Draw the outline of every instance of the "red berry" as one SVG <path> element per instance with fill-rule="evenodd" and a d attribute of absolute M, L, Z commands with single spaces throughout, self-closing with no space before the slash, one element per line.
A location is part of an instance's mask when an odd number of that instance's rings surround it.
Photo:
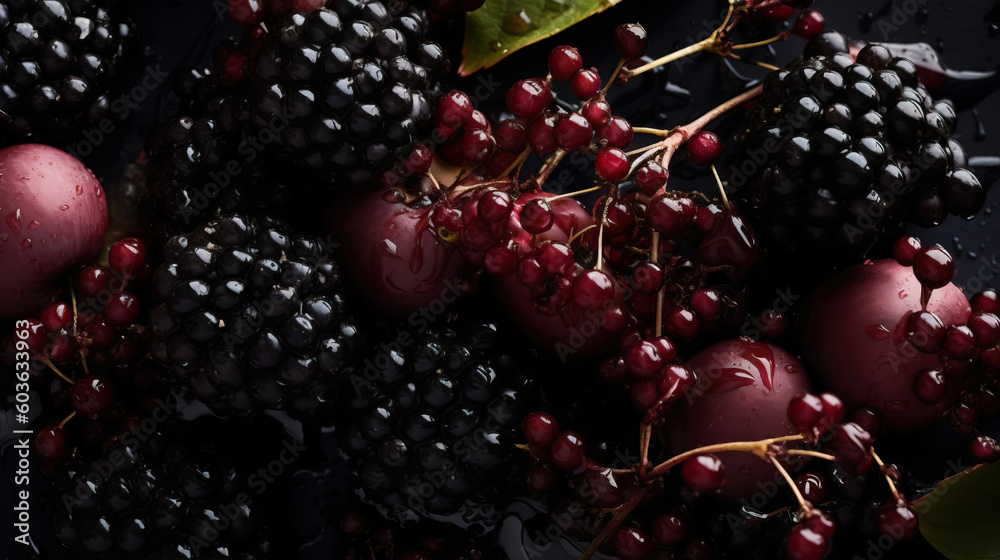
<path fill-rule="evenodd" d="M 609 123 L 600 130 L 600 134 L 607 142 L 608 147 L 620 148 L 624 149 L 631 145 L 634 134 L 632 126 L 628 121 L 621 117 L 612 117 Z"/>
<path fill-rule="evenodd" d="M 110 279 L 106 269 L 98 266 L 87 266 L 79 273 L 76 284 L 79 298 L 88 298 L 95 297 L 109 289 L 109 283 Z"/>
<path fill-rule="evenodd" d="M 762 8 L 758 9 L 756 13 L 760 14 L 765 19 L 771 22 L 778 23 L 783 22 L 790 18 L 795 11 L 795 9 L 789 6 L 776 2 Z"/>
<path fill-rule="evenodd" d="M 407 175 L 416 175 L 428 172 L 433 162 L 433 155 L 426 145 L 422 144 L 416 144 L 402 164 L 402 170 Z"/>
<path fill-rule="evenodd" d="M 479 129 L 471 129 L 467 128 L 459 141 L 460 151 L 461 156 L 465 161 L 476 165 L 480 165 L 487 162 L 495 149 L 495 143 L 492 136 L 486 131 Z"/>
<path fill-rule="evenodd" d="M 263 0 L 230 0 L 228 8 L 230 16 L 234 23 L 242 27 L 252 27 L 260 23 L 263 9 Z"/>
<path fill-rule="evenodd" d="M 607 181 L 619 181 L 627 177 L 630 169 L 628 158 L 623 150 L 617 148 L 607 148 L 598 153 L 595 159 L 595 168 L 598 174 Z"/>
<path fill-rule="evenodd" d="M 691 296 L 691 306 L 701 319 L 705 321 L 713 321 L 721 317 L 723 304 L 721 297 L 716 289 L 708 288 L 702 288 L 693 292 Z"/>
<path fill-rule="evenodd" d="M 792 33 L 804 38 L 809 39 L 820 33 L 823 29 L 825 24 L 825 19 L 819 11 L 811 10 L 805 10 L 800 12 L 793 25 Z"/>
<path fill-rule="evenodd" d="M 628 200 L 620 198 L 609 199 L 608 197 L 603 197 L 595 204 L 594 211 L 594 216 L 596 221 L 602 221 L 606 232 L 616 236 L 631 230 L 635 223 L 635 212 Z"/>
<path fill-rule="evenodd" d="M 911 236 L 902 236 L 894 243 L 893 252 L 895 260 L 901 265 L 906 266 L 910 266 L 921 248 L 921 244 L 918 238 Z"/>
<path fill-rule="evenodd" d="M 593 139 L 593 130 L 589 121 L 581 115 L 577 113 L 572 113 L 559 119 L 555 130 L 555 134 L 558 145 L 564 150 L 572 152 L 581 150 L 587 147 Z"/>
<path fill-rule="evenodd" d="M 923 369 L 918 372 L 914 378 L 913 392 L 920 401 L 929 404 L 934 404 L 940 402 L 948 390 L 948 379 L 941 370 Z"/>
<path fill-rule="evenodd" d="M 649 162 L 638 169 L 636 175 L 636 183 L 647 196 L 653 196 L 655 192 L 666 184 L 667 180 L 667 175 L 662 166 L 655 162 Z"/>
<path fill-rule="evenodd" d="M 657 403 L 661 396 L 656 384 L 651 381 L 639 381 L 632 383 L 630 389 L 630 397 L 635 408 L 640 412 L 644 413 Z"/>
<path fill-rule="evenodd" d="M 994 313 L 974 313 L 969 320 L 967 326 L 974 336 L 976 347 L 983 349 L 994 347 L 1000 340 L 1000 319 Z"/>
<path fill-rule="evenodd" d="M 692 341 L 700 332 L 700 323 L 694 312 L 683 307 L 678 306 L 674 308 L 664 317 L 663 326 L 665 333 L 675 338 L 688 342 Z"/>
<path fill-rule="evenodd" d="M 860 475 L 867 473 L 872 467 L 874 462 L 870 455 L 869 451 L 874 440 L 870 433 L 857 424 L 852 422 L 837 426 L 832 432 L 832 436 L 827 443 L 827 451 L 837 457 L 837 462 L 851 474 Z"/>
<path fill-rule="evenodd" d="M 932 353 L 937 351 L 945 335 L 945 328 L 940 318 L 934 313 L 927 311 L 918 311 L 909 317 L 906 324 L 906 337 L 919 350 L 926 353 Z"/>
<path fill-rule="evenodd" d="M 969 454 L 973 459 L 979 463 L 993 462 L 1000 458 L 1000 446 L 994 438 L 983 435 L 978 435 L 969 442 Z"/>
<path fill-rule="evenodd" d="M 560 46 L 553 49 L 548 56 L 548 62 L 549 70 L 553 80 L 558 81 L 568 81 L 573 75 L 573 74 L 582 68 L 582 59 L 577 49 L 569 46 Z"/>
<path fill-rule="evenodd" d="M 437 119 L 439 123 L 451 129 L 456 130 L 462 128 L 471 117 L 474 109 L 470 98 L 463 92 L 456 90 L 452 90 L 439 100 L 437 108 Z"/>
<path fill-rule="evenodd" d="M 811 433 L 813 429 L 824 419 L 824 407 L 823 402 L 818 396 L 808 393 L 804 394 L 798 395 L 791 400 L 788 407 L 788 417 L 801 433 Z"/>
<path fill-rule="evenodd" d="M 588 101 L 597 96 L 601 89 L 601 80 L 599 75 L 595 69 L 583 69 L 574 73 L 570 81 L 571 90 L 577 98 L 583 101 Z"/>
<path fill-rule="evenodd" d="M 555 472 L 549 464 L 543 463 L 537 463 L 529 470 L 526 481 L 528 489 L 537 496 L 544 496 L 550 493 L 555 487 L 557 481 Z"/>
<path fill-rule="evenodd" d="M 574 280 L 571 295 L 571 299 L 576 306 L 589 311 L 594 311 L 604 308 L 614 298 L 614 286 L 610 277 L 603 272 L 596 270 L 587 270 L 581 274 Z"/>
<path fill-rule="evenodd" d="M 82 416 L 93 420 L 106 416 L 115 405 L 115 392 L 112 386 L 100 378 L 93 376 L 88 376 L 76 381 L 71 388 L 70 392 L 73 408 Z"/>
<path fill-rule="evenodd" d="M 915 538 L 919 531 L 919 526 L 916 514 L 912 507 L 905 503 L 889 502 L 878 508 L 878 527 L 882 533 L 891 537 L 898 542 L 905 542 Z"/>
<path fill-rule="evenodd" d="M 525 437 L 529 444 L 541 450 L 547 451 L 559 433 L 558 423 L 552 415 L 544 412 L 532 412 L 525 416 L 522 424 Z"/>
<path fill-rule="evenodd" d="M 842 422 L 845 416 L 846 408 L 842 400 L 832 393 L 826 392 L 819 396 L 823 403 L 824 413 L 824 428 L 829 429 Z"/>
<path fill-rule="evenodd" d="M 646 219 L 652 229 L 666 236 L 673 236 L 684 232 L 689 228 L 696 214 L 696 207 L 691 199 L 685 198 L 673 198 L 661 193 L 653 198 L 646 207 Z"/>
<path fill-rule="evenodd" d="M 654 263 L 645 261 L 633 267 L 631 279 L 637 291 L 646 294 L 653 294 L 659 291 L 663 283 L 664 275 L 662 268 Z"/>
<path fill-rule="evenodd" d="M 45 329 L 51 332 L 55 332 L 72 325 L 72 311 L 69 305 L 59 302 L 46 307 L 42 312 L 40 316 L 40 320 Z"/>
<path fill-rule="evenodd" d="M 57 426 L 44 428 L 35 433 L 34 438 L 34 447 L 40 458 L 46 461 L 58 461 L 65 455 L 67 448 L 67 439 L 64 429 Z"/>
<path fill-rule="evenodd" d="M 144 264 L 147 252 L 145 244 L 139 238 L 131 237 L 119 241 L 113 244 L 109 250 L 108 259 L 111 269 L 127 276 L 137 270 Z"/>
<path fill-rule="evenodd" d="M 527 124 L 524 120 L 515 118 L 502 121 L 498 126 L 495 134 L 495 138 L 498 148 L 512 152 L 522 152 L 527 145 L 528 141 L 528 128 Z"/>
<path fill-rule="evenodd" d="M 617 555 L 621 560 L 643 560 L 649 557 L 652 550 L 653 544 L 652 539 L 644 532 L 639 529 L 632 527 L 627 527 L 619 530 L 615 537 L 614 544 Z"/>
<path fill-rule="evenodd" d="M 56 362 L 67 362 L 74 358 L 79 350 L 79 344 L 73 336 L 63 335 L 54 340 L 48 351 L 48 355 Z"/>
<path fill-rule="evenodd" d="M 947 328 L 943 342 L 942 352 L 946 356 L 953 359 L 963 360 L 972 356 L 976 347 L 974 334 L 966 325 L 952 325 Z"/>
<path fill-rule="evenodd" d="M 786 557 L 790 560 L 820 560 L 825 556 L 828 546 L 828 541 L 823 536 L 802 524 L 798 524 L 792 528 L 786 541 L 785 549 Z"/>
<path fill-rule="evenodd" d="M 674 513 L 667 513 L 658 516 L 652 520 L 652 538 L 659 544 L 665 546 L 673 546 L 682 543 L 687 535 L 687 527 L 684 518 L 678 514 Z"/>
<path fill-rule="evenodd" d="M 713 493 L 722 487 L 725 482 L 725 473 L 723 463 L 713 454 L 701 454 L 686 460 L 683 465 L 682 472 L 685 485 L 699 493 Z"/>
<path fill-rule="evenodd" d="M 951 255 L 941 245 L 937 244 L 931 247 L 923 249 L 914 257 L 913 268 L 916 278 L 925 286 L 932 289 L 940 288 L 951 282 L 955 272 L 955 264 Z"/>
<path fill-rule="evenodd" d="M 112 296 L 105 305 L 104 312 L 104 316 L 108 323 L 118 326 L 126 326 L 135 322 L 139 314 L 139 304 L 137 298 L 129 292 L 121 292 Z"/>
<path fill-rule="evenodd" d="M 631 61 L 640 58 L 645 54 L 648 47 L 648 37 L 645 29 L 638 23 L 621 24 L 616 30 L 614 34 L 614 42 L 615 48 L 621 58 L 626 61 Z"/>
<path fill-rule="evenodd" d="M 585 447 L 583 439 L 575 432 L 568 431 L 559 433 L 554 440 L 550 448 L 550 454 L 552 463 L 559 469 L 567 471 L 572 471 L 583 465 L 585 458 Z"/>
<path fill-rule="evenodd" d="M 507 219 L 513 208 L 513 204 L 511 200 L 510 195 L 503 191 L 491 190 L 482 195 L 477 204 L 478 215 L 487 222 L 494 223 Z"/>
<path fill-rule="evenodd" d="M 555 215 L 550 206 L 545 198 L 536 198 L 531 200 L 523 206 L 520 215 L 521 226 L 529 233 L 536 234 L 541 234 L 551 229 L 555 219 Z"/>
<path fill-rule="evenodd" d="M 481 112 L 477 110 L 474 110 L 469 120 L 466 122 L 465 127 L 467 129 L 483 130 L 492 135 L 492 127 L 486 116 Z"/>
<path fill-rule="evenodd" d="M 495 151 L 487 166 L 490 176 L 498 178 L 506 175 L 506 171 L 517 161 L 519 155 L 518 153 L 499 150 Z"/>
<path fill-rule="evenodd" d="M 702 130 L 694 134 L 687 142 L 687 149 L 690 160 L 697 166 L 708 166 L 713 164 L 720 158 L 722 151 L 722 144 L 720 138 L 715 134 L 711 132 Z"/>
<path fill-rule="evenodd" d="M 526 79 L 518 82 L 508 90 L 506 98 L 508 107 L 515 116 L 530 119 L 538 116 L 552 103 L 553 97 L 548 85 L 543 80 L 533 79 Z"/>
<path fill-rule="evenodd" d="M 828 540 L 832 539 L 836 531 L 836 525 L 824 512 L 818 512 L 815 514 L 805 519 L 804 523 L 806 527 Z M 818 480 L 822 482 L 823 478 L 816 475 Z"/>
<path fill-rule="evenodd" d="M 546 155 L 555 151 L 558 146 L 555 135 L 555 124 L 553 118 L 539 118 L 532 123 L 528 132 L 528 140 L 534 152 L 538 155 Z"/>
<path fill-rule="evenodd" d="M 660 356 L 656 345 L 649 341 L 642 341 L 628 347 L 624 353 L 625 365 L 634 378 L 640 380 L 651 380 L 657 375 L 665 363 L 665 360 Z"/>
<path fill-rule="evenodd" d="M 13 340 L 17 343 L 23 341 L 27 346 L 27 350 L 34 354 L 40 353 L 41 351 L 50 341 L 45 328 L 40 320 L 34 319 L 26 319 L 15 329 Z M 17 351 L 22 351 L 24 347 L 17 347 Z"/>
<path fill-rule="evenodd" d="M 796 485 L 806 500 L 813 504 L 821 503 L 825 497 L 825 483 L 823 477 L 816 473 L 810 472 L 799 475 L 796 479 Z"/>
<path fill-rule="evenodd" d="M 593 127 L 595 129 L 600 129 L 607 125 L 611 120 L 611 107 L 606 101 L 600 100 L 584 103 L 581 109 L 582 114 Z"/>
<path fill-rule="evenodd" d="M 972 300 L 972 310 L 978 312 L 987 312 L 996 314 L 1000 314 L 1000 298 L 995 290 L 989 289 L 977 294 Z"/>
<path fill-rule="evenodd" d="M 243 82 L 246 77 L 245 71 L 248 58 L 245 52 L 239 51 L 233 51 L 226 56 L 222 64 L 222 73 L 230 84 L 237 84 Z"/>

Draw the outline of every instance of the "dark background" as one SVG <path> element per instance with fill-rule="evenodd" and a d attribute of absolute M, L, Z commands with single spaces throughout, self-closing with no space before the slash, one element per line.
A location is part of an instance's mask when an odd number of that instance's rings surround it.
<path fill-rule="evenodd" d="M 147 131 L 159 119 L 172 111 L 168 80 L 150 91 L 135 89 L 150 69 L 172 71 L 184 65 L 207 63 L 213 45 L 240 31 L 224 16 L 225 0 L 136 0 L 134 7 L 140 37 L 147 49 L 145 62 L 138 64 L 120 91 L 140 105 L 125 121 L 116 122 L 116 129 L 87 161 L 108 188 L 121 175 L 123 168 L 140 154 Z M 945 68 L 967 71 L 992 71 L 1000 67 L 1000 2 L 989 0 L 954 2 L 944 0 L 871 2 L 864 0 L 818 0 L 813 7 L 824 14 L 827 25 L 857 40 L 900 43 L 927 42 L 935 48 Z M 507 85 L 518 79 L 545 75 L 544 57 L 554 45 L 569 44 L 579 48 L 587 66 L 597 66 L 606 76 L 616 62 L 611 36 L 619 23 L 639 21 L 650 31 L 650 55 L 657 57 L 702 39 L 722 13 L 721 2 L 624 0 L 621 4 L 554 37 L 515 53 L 495 66 L 456 84 L 470 92 L 482 74 Z M 609 99 L 616 112 L 630 119 L 635 126 L 670 127 L 686 123 L 742 90 L 749 80 L 762 78 L 767 72 L 739 63 L 724 62 L 711 55 L 696 55 L 688 61 L 648 75 L 622 88 L 614 88 Z M 925 244 L 939 242 L 957 257 L 959 273 L 955 283 L 971 293 L 1000 285 L 1000 269 L 994 239 L 1000 236 L 1000 223 L 990 218 L 1000 199 L 1000 189 L 992 188 L 982 213 L 970 222 L 952 217 L 940 228 L 916 232 Z M 986 79 L 952 91 L 982 98 L 961 108 L 957 136 L 963 144 L 984 186 L 994 186 L 1000 176 L 1000 89 L 996 79 Z M 945 475 L 946 460 L 961 456 L 962 445 L 945 426 L 917 436 L 895 439 L 885 455 L 910 467 L 915 476 L 931 484 Z M 7 551 L 11 526 L 7 496 L 11 495 L 13 457 L 6 437 L 3 441 L 5 465 L 0 488 L 5 500 L 0 516 L 1 554 L 18 558 L 23 551 L 19 545 Z M 671 175 L 671 188 L 715 192 L 709 173 L 694 168 L 680 158 Z M 780 66 L 797 57 L 805 41 L 794 36 L 773 49 L 759 49 L 753 56 Z M 461 25 L 442 23 L 436 25 L 435 34 L 452 50 L 455 68 L 460 61 Z M 893 548 L 884 558 L 929 558 L 940 557 L 920 545 Z M 503 87 L 493 97 L 480 101 L 480 108 L 491 115 L 502 111 Z M 44 542 L 47 522 L 36 510 L 31 524 L 37 541 Z M 572 184 L 556 185 L 552 190 L 576 190 L 590 180 L 582 174 Z M 736 142 L 724 135 L 729 123 L 725 119 L 712 126 L 730 146 Z M 34 495 L 42 494 L 36 470 Z M 995 423 L 991 431 L 995 437 L 1000 431 Z M 10 429 L 4 417 L 3 434 Z M 771 35 L 762 29 L 759 39 Z"/>

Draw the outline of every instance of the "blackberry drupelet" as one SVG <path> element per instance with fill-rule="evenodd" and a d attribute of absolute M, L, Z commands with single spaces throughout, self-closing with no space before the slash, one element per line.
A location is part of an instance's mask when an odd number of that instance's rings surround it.
<path fill-rule="evenodd" d="M 283 479 L 273 477 L 266 487 L 257 470 L 279 456 L 283 449 L 277 428 L 259 421 L 243 431 L 217 418 L 204 418 L 190 422 L 162 424 L 154 431 L 144 430 L 125 434 L 98 456 L 80 456 L 53 476 L 50 485 L 53 533 L 58 542 L 74 551 L 75 557 L 96 560 L 145 560 L 238 558 L 254 560 L 286 558 L 280 547 L 280 515 L 275 515 Z"/>
<path fill-rule="evenodd" d="M 448 514 L 463 510 L 469 500 L 479 507 L 494 497 L 504 495 L 504 482 L 519 484 L 524 453 L 516 449 L 522 418 L 530 409 L 534 384 L 523 363 L 506 350 L 507 346 L 497 324 L 488 320 L 456 320 L 422 329 L 412 324 L 383 325 L 379 338 L 368 343 L 365 360 L 344 373 L 343 382 L 352 384 L 340 393 L 344 401 L 338 431 L 342 449 L 349 455 L 367 499 L 388 508 L 393 516 Z"/>
<path fill-rule="evenodd" d="M 882 45 L 870 44 L 859 52 L 856 60 L 846 53 L 848 41 L 837 32 L 825 32 L 812 39 L 804 51 L 807 58 L 792 69 L 773 72 L 764 82 L 764 92 L 757 106 L 749 112 L 741 153 L 730 167 L 731 175 L 754 222 L 755 229 L 772 247 L 796 253 L 818 250 L 844 258 L 860 257 L 880 239 L 892 241 L 907 220 L 925 228 L 939 225 L 949 213 L 969 220 L 983 207 L 985 192 L 973 174 L 963 168 L 967 160 L 960 145 L 950 137 L 957 121 L 954 108 L 947 100 L 935 101 L 918 81 L 916 66 L 907 59 L 895 57 Z"/>
<path fill-rule="evenodd" d="M 334 188 L 371 183 L 379 173 L 409 154 L 421 130 L 428 124 L 441 87 L 437 81 L 449 65 L 442 47 L 425 40 L 426 18 L 422 11 L 405 1 L 382 2 L 373 0 L 330 0 L 325 8 L 305 13 L 286 13 L 273 22 L 251 44 L 247 72 L 251 84 L 251 121 L 256 130 L 273 132 L 274 140 L 265 148 L 273 157 L 322 179 L 333 179 Z"/>
<path fill-rule="evenodd" d="M 0 147 L 25 142 L 64 144 L 74 138 L 81 130 L 93 127 L 109 114 L 110 104 L 109 91 L 134 38 L 134 25 L 122 15 L 122 7 L 109 0 L 3 0 L 0 4 Z"/>
<path fill-rule="evenodd" d="M 219 415 L 251 415 L 265 409 L 284 409 L 297 416 L 316 417 L 330 409 L 337 380 L 360 344 L 359 327 L 347 312 L 344 298 L 340 292 L 340 272 L 323 241 L 293 234 L 280 222 L 264 218 L 251 219 L 240 215 L 227 215 L 212 220 L 189 234 L 176 236 L 167 242 L 163 250 L 164 261 L 153 278 L 154 307 L 149 318 L 153 340 L 151 354 L 182 384 Z"/>

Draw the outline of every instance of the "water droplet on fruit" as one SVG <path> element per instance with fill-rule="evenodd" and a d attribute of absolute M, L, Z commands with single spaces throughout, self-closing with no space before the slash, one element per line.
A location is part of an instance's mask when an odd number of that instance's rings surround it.
<path fill-rule="evenodd" d="M 502 43 L 501 45 L 500 41 L 495 40 L 491 42 L 488 45 L 491 51 L 499 51 L 502 47 Z"/>
<path fill-rule="evenodd" d="M 39 221 L 37 220 L 32 220 L 29 224 L 27 229 L 32 230 L 37 228 L 41 225 Z"/>
<path fill-rule="evenodd" d="M 75 188 L 76 194 L 78 196 L 82 196 L 83 194 L 83 186 L 79 184 L 77 184 Z"/>
<path fill-rule="evenodd" d="M 64 204 L 65 205 L 62 205 L 58 208 L 62 211 L 67 211 L 69 208 L 69 206 Z"/>
<path fill-rule="evenodd" d="M 905 289 L 904 290 L 900 290 L 897 295 L 900 300 L 906 299 L 908 296 Z"/>
<path fill-rule="evenodd" d="M 867 335 L 874 340 L 884 340 L 890 337 L 891 333 L 885 325 L 877 324 L 869 325 L 864 329 Z"/>
<path fill-rule="evenodd" d="M 22 249 L 27 250 L 31 248 L 32 247 L 32 243 L 30 238 L 24 238 L 26 239 L 22 240 L 21 245 Z"/>
<path fill-rule="evenodd" d="M 787 365 L 785 368 L 786 372 L 791 373 L 796 373 L 797 371 L 797 369 L 792 365 Z"/>
<path fill-rule="evenodd" d="M 501 28 L 507 34 L 518 36 L 524 35 L 531 31 L 534 27 L 532 22 L 524 9 L 515 11 L 513 10 L 508 12 L 504 15 Z"/>
<path fill-rule="evenodd" d="M 20 234 L 21 230 L 20 218 L 21 218 L 20 214 L 21 212 L 19 208 L 13 212 L 9 213 L 6 218 L 6 221 L 9 227 L 14 234 Z"/>
<path fill-rule="evenodd" d="M 751 474 L 752 470 L 749 466 L 744 464 L 738 469 L 741 474 L 746 475 Z"/>
<path fill-rule="evenodd" d="M 14 199 L 15 202 L 19 201 L 22 199 L 23 199 L 24 194 L 23 192 L 19 192 L 15 194 Z"/>
<path fill-rule="evenodd" d="M 884 403 L 884 409 L 895 412 L 900 412 L 908 408 L 908 401 L 892 400 L 885 400 Z"/>

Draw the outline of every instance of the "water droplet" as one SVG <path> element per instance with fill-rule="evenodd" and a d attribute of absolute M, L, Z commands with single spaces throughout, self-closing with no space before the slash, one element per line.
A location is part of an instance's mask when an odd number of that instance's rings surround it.
<path fill-rule="evenodd" d="M 23 192 L 19 192 L 15 194 L 14 199 L 15 202 L 22 200 L 24 196 L 24 194 Z"/>
<path fill-rule="evenodd" d="M 752 471 L 749 465 L 743 465 L 738 469 L 741 474 L 746 475 L 750 474 Z"/>
<path fill-rule="evenodd" d="M 501 27 L 504 32 L 511 35 L 519 36 L 524 35 L 531 31 L 534 27 L 532 22 L 524 9 L 514 11 L 509 11 L 504 15 Z"/>
<path fill-rule="evenodd" d="M 41 271 L 42 269 L 39 261 L 37 258 L 33 258 L 32 261 L 33 268 L 37 271 Z"/>
<path fill-rule="evenodd" d="M 495 40 L 491 42 L 490 41 L 489 46 L 490 50 L 495 51 L 499 51 L 502 47 L 502 43 L 501 45 L 500 41 Z"/>
<path fill-rule="evenodd" d="M 884 325 L 878 324 L 874 324 L 872 325 L 868 325 L 865 329 L 866 334 L 871 338 L 875 340 L 885 340 L 892 334 Z"/>
<path fill-rule="evenodd" d="M 909 296 L 908 295 L 906 292 L 906 290 L 900 290 L 897 295 L 900 300 L 905 299 Z"/>
<path fill-rule="evenodd" d="M 27 229 L 32 230 L 37 228 L 41 225 L 39 221 L 37 220 L 32 220 L 29 224 Z"/>
<path fill-rule="evenodd" d="M 27 250 L 31 248 L 32 247 L 32 243 L 30 238 L 24 238 L 26 239 L 22 240 L 21 245 L 22 249 Z"/>
<path fill-rule="evenodd" d="M 69 208 L 69 206 L 64 204 L 65 205 L 62 205 L 58 208 L 62 211 L 67 211 Z"/>
<path fill-rule="evenodd" d="M 19 208 L 17 210 L 8 214 L 6 218 L 6 221 L 11 230 L 15 235 L 20 234 L 21 230 L 20 217 L 21 219 L 21 212 Z"/>
<path fill-rule="evenodd" d="M 557 12 L 565 10 L 567 6 L 566 0 L 547 0 L 544 6 L 544 10 L 550 11 Z"/>
<path fill-rule="evenodd" d="M 78 196 L 82 196 L 83 192 L 83 186 L 79 184 L 77 184 L 75 188 L 76 194 Z"/>
<path fill-rule="evenodd" d="M 797 370 L 794 365 L 787 365 L 785 368 L 786 372 L 791 373 L 795 373 L 798 371 Z"/>

